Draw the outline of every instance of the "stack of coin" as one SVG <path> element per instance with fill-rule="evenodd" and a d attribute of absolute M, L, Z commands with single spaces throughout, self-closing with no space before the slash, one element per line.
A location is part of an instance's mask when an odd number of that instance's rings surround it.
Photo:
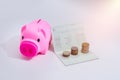
<path fill-rule="evenodd" d="M 74 46 L 74 47 L 71 48 L 71 54 L 73 55 L 77 55 L 78 53 L 78 48 Z"/>
<path fill-rule="evenodd" d="M 85 42 L 83 44 L 82 42 L 82 47 L 81 52 L 84 53 L 88 53 L 89 51 L 89 43 Z"/>
<path fill-rule="evenodd" d="M 68 51 L 64 51 L 63 54 L 64 57 L 69 57 L 70 56 L 70 52 Z"/>

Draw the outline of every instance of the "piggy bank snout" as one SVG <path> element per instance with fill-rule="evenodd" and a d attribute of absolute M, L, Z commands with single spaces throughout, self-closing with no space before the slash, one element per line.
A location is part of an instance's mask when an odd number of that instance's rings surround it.
<path fill-rule="evenodd" d="M 20 48 L 20 52 L 25 56 L 28 57 L 32 57 L 36 55 L 37 55 L 38 48 L 36 44 L 32 42 L 26 41 L 22 42 L 21 42 Z"/>

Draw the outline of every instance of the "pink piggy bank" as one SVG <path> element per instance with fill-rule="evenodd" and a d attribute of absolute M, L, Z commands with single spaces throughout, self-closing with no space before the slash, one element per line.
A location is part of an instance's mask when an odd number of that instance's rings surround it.
<path fill-rule="evenodd" d="M 37 55 L 38 54 L 45 54 L 47 51 L 48 50 L 51 39 L 51 28 L 49 24 L 45 21 L 40 19 L 41 20 L 36 20 L 30 23 L 23 26 L 21 30 L 21 35 L 20 50 L 21 54 L 25 55 L 24 56 L 32 58 L 33 57 Z"/>

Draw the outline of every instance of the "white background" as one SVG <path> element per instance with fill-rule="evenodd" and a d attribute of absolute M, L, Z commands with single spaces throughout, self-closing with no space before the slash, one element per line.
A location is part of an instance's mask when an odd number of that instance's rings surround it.
<path fill-rule="evenodd" d="M 50 23 L 52 27 L 56 25 L 68 24 L 75 23 L 79 23 L 84 25 L 85 29 L 86 36 L 91 45 L 90 49 L 97 55 L 99 56 L 99 60 L 96 60 L 69 66 L 67 67 L 63 65 L 53 52 L 49 51 L 48 52 L 45 56 L 41 56 L 41 55 L 35 57 L 31 60 L 27 60 L 16 58 L 9 56 L 9 53 L 5 53 L 7 52 L 1 48 L 0 51 L 0 80 L 120 80 L 120 34 L 120 0 L 66 0 L 0 0 L 0 43 L 2 43 L 9 40 L 13 35 L 18 34 L 20 33 L 20 29 L 23 24 L 31 22 L 32 20 L 41 18 L 46 20 Z M 12 45 L 10 48 L 13 49 Z"/>

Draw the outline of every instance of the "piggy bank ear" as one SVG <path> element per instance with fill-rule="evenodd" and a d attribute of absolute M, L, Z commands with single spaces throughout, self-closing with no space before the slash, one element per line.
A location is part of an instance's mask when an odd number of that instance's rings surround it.
<path fill-rule="evenodd" d="M 46 37 L 45 31 L 42 29 L 39 29 L 38 32 L 44 33 L 42 34 Z"/>
<path fill-rule="evenodd" d="M 24 25 L 21 30 L 22 33 L 25 29 L 26 31 L 26 25 Z"/>

